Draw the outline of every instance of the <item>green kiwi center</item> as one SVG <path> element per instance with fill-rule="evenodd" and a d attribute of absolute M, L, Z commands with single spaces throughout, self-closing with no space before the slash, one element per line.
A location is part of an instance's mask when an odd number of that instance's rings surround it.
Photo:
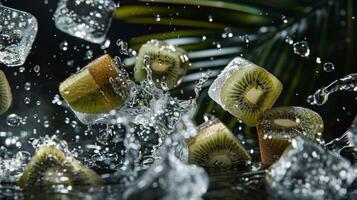
<path fill-rule="evenodd" d="M 211 166 L 228 166 L 232 165 L 232 161 L 231 157 L 226 153 L 228 152 L 222 151 L 219 151 L 212 153 L 208 162 L 208 165 Z"/>
<path fill-rule="evenodd" d="M 158 59 L 156 60 L 152 63 L 150 67 L 151 67 L 152 71 L 157 74 L 162 74 L 166 72 L 170 68 L 170 64 L 171 63 L 167 62 L 162 61 L 164 60 Z"/>
<path fill-rule="evenodd" d="M 299 124 L 295 121 L 288 119 L 275 119 L 273 120 L 274 124 L 275 124 L 279 126 L 290 128 L 293 127 L 298 127 Z"/>
<path fill-rule="evenodd" d="M 245 98 L 252 104 L 256 105 L 259 101 L 265 92 L 264 90 L 258 87 L 253 87 L 247 91 L 245 95 Z"/>

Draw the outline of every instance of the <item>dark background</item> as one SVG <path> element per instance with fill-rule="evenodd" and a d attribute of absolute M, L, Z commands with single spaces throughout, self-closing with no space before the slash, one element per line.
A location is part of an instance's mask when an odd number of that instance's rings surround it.
<path fill-rule="evenodd" d="M 57 1 L 49 0 L 9 0 L 2 3 L 6 6 L 31 13 L 37 18 L 39 25 L 38 33 L 33 48 L 24 65 L 25 71 L 20 73 L 20 67 L 7 67 L 1 64 L 0 69 L 4 71 L 10 83 L 14 97 L 12 106 L 9 111 L 0 117 L 0 131 L 8 131 L 15 135 L 19 135 L 26 132 L 32 137 L 36 137 L 47 134 L 50 135 L 56 134 L 65 138 L 69 141 L 75 142 L 75 135 L 80 135 L 82 136 L 87 127 L 81 125 L 74 115 L 69 111 L 57 105 L 52 104 L 53 97 L 58 93 L 58 87 L 60 82 L 76 71 L 87 64 L 89 60 L 84 59 L 86 53 L 89 49 L 93 51 L 93 59 L 105 53 L 111 54 L 112 56 L 119 55 L 119 49 L 115 44 L 118 38 L 127 41 L 134 36 L 146 33 L 151 33 L 160 32 L 164 30 L 178 30 L 184 27 L 172 27 L 154 26 L 146 24 L 132 24 L 117 20 L 113 20 L 111 27 L 107 36 L 111 42 L 110 47 L 105 50 L 101 49 L 101 45 L 93 44 L 77 38 L 68 35 L 56 29 L 52 17 L 53 13 L 56 8 Z M 325 121 L 328 135 L 328 139 L 341 135 L 348 127 L 352 119 L 356 112 L 356 94 L 351 97 L 351 93 L 341 93 L 337 96 L 332 96 L 329 102 L 338 102 L 338 106 L 331 107 L 333 104 L 322 107 L 310 107 L 320 113 L 324 119 L 324 114 L 328 113 L 335 120 Z M 11 112 L 27 118 L 27 123 L 16 127 L 11 127 L 6 124 L 6 118 Z M 320 86 L 324 86 L 334 80 L 341 77 L 341 74 L 332 72 L 323 76 L 330 76 L 330 78 L 318 83 L 316 89 Z M 69 45 L 67 51 L 61 51 L 60 44 L 66 40 Z M 300 99 L 305 99 L 305 97 L 299 97 L 299 104 L 294 101 L 294 105 L 308 105 Z M 26 82 L 30 82 L 32 86 L 30 91 L 26 91 L 24 88 Z M 121 7 L 132 3 L 135 1 L 121 1 Z M 26 96 L 32 100 L 28 105 L 23 102 Z M 40 65 L 40 73 L 34 72 L 34 66 Z M 45 128 L 44 124 L 45 119 L 49 121 L 50 126 Z M 67 62 L 73 60 L 74 66 L 68 66 Z M 92 136 L 84 136 L 87 140 L 93 140 Z M 201 107 L 205 107 L 206 101 L 201 101 Z M 351 66 L 355 72 L 357 66 Z M 42 103 L 39 105 L 35 104 L 38 100 Z M 200 116 L 197 116 L 198 121 L 202 121 Z M 311 74 L 315 71 L 311 69 Z M 281 100 L 276 104 L 281 104 Z M 76 122 L 78 126 L 73 126 Z"/>

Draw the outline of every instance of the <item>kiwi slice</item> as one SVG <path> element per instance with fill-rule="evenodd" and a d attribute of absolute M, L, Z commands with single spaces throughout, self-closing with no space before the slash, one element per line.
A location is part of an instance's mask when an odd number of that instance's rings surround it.
<path fill-rule="evenodd" d="M 73 110 L 77 111 L 77 112 L 94 114 L 105 113 L 116 108 L 123 106 L 130 92 L 130 88 L 127 81 L 127 77 L 122 73 L 118 69 L 112 60 L 110 56 L 106 54 L 100 57 L 89 64 L 79 72 L 71 76 L 63 82 L 61 84 L 59 88 L 61 96 L 66 100 Z"/>
<path fill-rule="evenodd" d="M 8 110 L 11 105 L 12 101 L 12 95 L 10 86 L 8 81 L 3 71 L 0 70 L 0 115 L 4 113 Z"/>
<path fill-rule="evenodd" d="M 293 138 L 300 137 L 304 139 L 313 141 L 320 142 L 323 131 L 323 121 L 319 114 L 309 109 L 301 107 L 276 107 L 278 108 L 273 108 L 266 111 L 258 122 L 256 127 L 257 127 L 260 148 L 261 158 L 263 165 L 268 166 L 275 162 L 278 158 L 279 159 L 283 152 L 290 143 Z"/>
<path fill-rule="evenodd" d="M 243 58 L 237 57 L 227 66 L 214 82 L 210 88 L 209 93 L 210 97 L 223 107 L 227 111 L 249 126 L 255 126 L 258 119 L 263 112 L 268 109 L 271 108 L 279 96 L 282 90 L 282 84 L 276 77 L 264 69 L 248 61 Z"/>
<path fill-rule="evenodd" d="M 64 153 L 58 149 L 54 147 L 45 145 L 40 148 L 30 162 L 20 178 L 18 184 L 22 189 L 29 190 L 40 189 L 44 187 L 49 187 L 57 185 L 70 186 L 74 187 L 83 185 L 96 186 L 100 186 L 102 182 L 101 178 L 93 171 L 72 158 L 66 157 Z"/>
<path fill-rule="evenodd" d="M 217 119 L 215 119 L 199 126 L 199 133 L 195 137 L 185 140 L 189 147 L 189 156 L 188 160 L 190 164 L 194 164 L 206 167 L 231 167 L 241 161 L 251 160 L 251 156 L 240 143 L 238 139 L 234 136 L 226 126 Z"/>
<path fill-rule="evenodd" d="M 162 82 L 166 83 L 167 87 L 170 89 L 174 88 L 179 82 L 179 81 L 186 72 L 188 68 L 189 63 L 187 54 L 185 50 L 176 46 L 168 44 L 165 42 L 157 40 L 150 40 L 140 48 L 136 63 L 134 70 L 134 76 L 137 81 L 143 81 L 146 77 L 147 73 L 145 69 L 145 58 L 147 55 L 150 60 L 150 68 L 152 72 L 152 78 L 156 85 L 160 88 Z"/>

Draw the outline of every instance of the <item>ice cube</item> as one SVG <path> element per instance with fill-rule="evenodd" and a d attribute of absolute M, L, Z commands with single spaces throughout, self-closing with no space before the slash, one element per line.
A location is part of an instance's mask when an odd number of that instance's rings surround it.
<path fill-rule="evenodd" d="M 150 168 L 130 187 L 125 191 L 124 196 L 125 199 L 161 199 L 165 200 L 180 199 L 191 199 L 193 200 L 200 199 L 201 195 L 207 191 L 208 187 L 208 177 L 204 170 L 197 166 L 185 164 L 177 158 L 175 156 L 173 152 L 169 152 L 164 158 Z"/>
<path fill-rule="evenodd" d="M 220 95 L 221 93 L 221 89 L 225 81 L 229 78 L 233 71 L 238 70 L 249 67 L 249 66 L 254 65 L 254 64 L 249 61 L 245 59 L 240 57 L 237 57 L 233 59 L 218 76 L 215 80 L 210 87 L 208 92 L 210 97 L 211 98 L 223 108 L 225 109 L 224 105 L 222 104 Z"/>
<path fill-rule="evenodd" d="M 274 165 L 272 165 L 268 174 L 267 177 L 269 192 L 273 199 L 339 199 L 347 195 L 347 189 L 357 176 L 356 169 L 352 168 L 350 163 L 344 159 L 331 152 L 328 152 L 319 146 L 311 142 L 305 141 L 300 138 L 292 141 L 291 146 Z"/>
<path fill-rule="evenodd" d="M 113 14 L 116 8 L 116 4 L 111 0 L 60 0 L 56 11 L 54 15 L 55 24 L 58 29 L 68 34 L 85 40 L 94 43 L 100 43 L 104 42 L 107 33 L 111 23 Z"/>
<path fill-rule="evenodd" d="M 31 49 L 37 33 L 38 25 L 37 21 L 35 17 L 28 13 L 0 5 L 0 62 L 10 67 L 15 66 L 20 66 L 24 64 L 29 53 Z"/>

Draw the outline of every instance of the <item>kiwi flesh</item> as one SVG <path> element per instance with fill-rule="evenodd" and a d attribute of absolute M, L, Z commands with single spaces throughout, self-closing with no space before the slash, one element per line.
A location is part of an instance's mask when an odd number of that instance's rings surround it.
<path fill-rule="evenodd" d="M 10 86 L 8 81 L 3 71 L 0 70 L 0 115 L 4 113 L 10 108 L 12 101 L 12 95 Z"/>
<path fill-rule="evenodd" d="M 292 107 L 278 107 L 270 109 L 263 113 L 257 124 L 257 129 L 260 147 L 261 159 L 264 166 L 268 166 L 272 164 L 277 160 L 278 160 L 284 151 L 289 145 L 292 139 L 299 137 L 311 141 L 320 142 L 323 131 L 323 121 L 319 114 L 309 109 L 301 107 Z"/>
<path fill-rule="evenodd" d="M 213 167 L 211 168 L 220 167 L 234 167 L 238 162 L 251 160 L 251 157 L 239 141 L 224 124 L 217 119 L 207 122 L 199 126 L 199 132 L 195 137 L 185 140 L 189 148 L 189 156 L 188 161 L 190 164 L 194 164 L 206 167 Z"/>
<path fill-rule="evenodd" d="M 116 66 L 110 56 L 106 54 L 96 59 L 85 67 L 79 72 L 71 76 L 60 84 L 59 90 L 62 97 L 66 100 L 73 110 L 82 113 L 96 114 L 108 112 L 116 108 L 123 107 L 130 92 L 130 88 L 128 84 L 127 78 Z"/>
<path fill-rule="evenodd" d="M 162 82 L 166 83 L 167 87 L 171 89 L 178 85 L 182 77 L 186 72 L 188 68 L 189 63 L 187 54 L 185 50 L 176 46 L 168 44 L 165 42 L 157 40 L 150 40 L 141 47 L 137 58 L 134 70 L 134 78 L 138 81 L 142 81 L 146 78 L 147 74 L 145 67 L 145 58 L 148 57 L 150 62 L 150 68 L 152 72 L 152 78 L 155 83 L 157 87 L 161 87 Z"/>
<path fill-rule="evenodd" d="M 93 171 L 85 166 L 81 164 L 76 160 L 70 157 L 66 157 L 64 153 L 58 149 L 52 146 L 44 145 L 39 149 L 26 168 L 19 180 L 18 185 L 22 188 L 26 190 L 31 190 L 42 189 L 43 187 L 50 188 L 57 185 L 70 186 L 74 187 L 79 186 L 87 185 L 88 186 L 100 186 L 102 183 L 102 178 Z"/>
<path fill-rule="evenodd" d="M 209 92 L 210 95 L 216 102 L 218 98 L 214 97 L 219 95 L 219 99 L 218 103 L 227 111 L 240 120 L 249 126 L 255 126 L 257 121 L 263 112 L 268 109 L 271 108 L 279 96 L 282 90 L 282 84 L 276 77 L 264 69 L 250 62 L 243 58 L 239 57 L 233 60 L 219 76 L 212 85 Z M 220 85 L 220 90 L 213 90 L 218 85 Z"/>

